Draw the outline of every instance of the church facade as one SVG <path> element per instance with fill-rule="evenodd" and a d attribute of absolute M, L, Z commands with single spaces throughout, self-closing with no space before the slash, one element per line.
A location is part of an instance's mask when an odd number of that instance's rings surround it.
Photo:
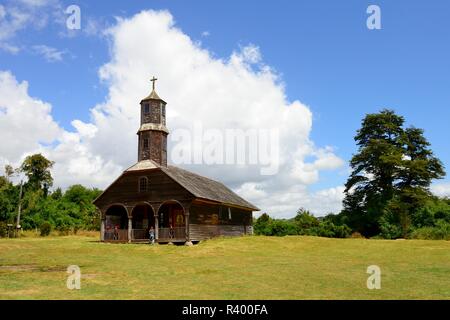
<path fill-rule="evenodd" d="M 238 236 L 252 233 L 252 212 L 260 210 L 239 196 L 220 182 L 205 177 L 167 164 L 167 137 L 169 132 L 166 126 L 166 102 L 159 97 L 155 90 L 155 78 L 153 78 L 153 89 L 149 96 L 140 101 L 140 127 L 138 131 L 138 162 L 124 171 L 94 202 L 101 215 L 101 241 L 134 242 L 147 241 L 149 229 L 153 227 L 157 243 L 180 242 L 189 244 L 216 236 Z"/>

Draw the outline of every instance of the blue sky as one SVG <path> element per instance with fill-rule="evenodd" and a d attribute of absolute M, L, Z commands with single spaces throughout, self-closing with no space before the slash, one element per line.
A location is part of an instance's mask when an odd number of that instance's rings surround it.
<path fill-rule="evenodd" d="M 226 59 L 233 51 L 250 44 L 259 47 L 264 63 L 280 74 L 288 101 L 298 100 L 309 107 L 313 115 L 313 123 L 310 138 L 318 146 L 334 146 L 334 153 L 346 162 L 356 150 L 353 137 L 364 115 L 385 108 L 392 108 L 407 119 L 407 123 L 424 129 L 435 153 L 449 169 L 450 155 L 448 127 L 450 116 L 450 1 L 279 1 L 275 3 L 267 1 L 61 1 L 61 9 L 73 3 L 80 6 L 82 15 L 81 30 L 68 35 L 63 23 L 51 20 L 40 28 L 32 25 L 15 33 L 7 42 L 21 48 L 16 54 L 0 49 L 0 70 L 9 70 L 19 81 L 29 82 L 29 94 L 51 104 L 53 118 L 63 129 L 72 130 L 71 121 L 75 119 L 90 122 L 90 108 L 106 99 L 109 84 L 99 81 L 98 69 L 111 59 L 111 44 L 108 38 L 86 33 L 87 23 L 95 23 L 97 30 L 116 24 L 116 16 L 128 18 L 143 10 L 152 9 L 156 10 L 165 9 L 171 13 L 178 28 L 218 58 Z M 322 171 L 318 182 L 309 186 L 310 190 L 318 190 L 344 184 L 347 176 L 344 168 L 337 171 Z M 366 26 L 366 9 L 371 3 L 381 7 L 382 30 L 369 30 Z M 50 62 L 35 50 L 36 45 L 44 45 L 62 52 L 62 60 Z M 12 2 L 0 1 L 6 9 Z"/>

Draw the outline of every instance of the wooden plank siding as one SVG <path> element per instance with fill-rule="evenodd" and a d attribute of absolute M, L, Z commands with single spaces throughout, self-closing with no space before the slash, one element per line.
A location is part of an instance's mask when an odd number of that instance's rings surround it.
<path fill-rule="evenodd" d="M 217 236 L 239 236 L 247 234 L 252 234 L 252 211 L 245 210 L 226 206 L 218 204 L 210 204 L 193 202 L 190 207 L 189 226 L 189 236 L 192 241 L 199 241 Z M 231 220 L 229 215 L 228 208 L 231 210 Z"/>
<path fill-rule="evenodd" d="M 168 200 L 189 201 L 193 199 L 193 196 L 186 190 L 159 169 L 138 172 L 126 172 L 118 179 L 95 201 L 95 205 L 104 210 L 111 204 L 116 203 L 120 203 L 126 206 L 133 206 L 138 203 L 146 201 L 147 202 L 155 202 L 160 203 Z M 139 192 L 139 177 L 147 177 L 148 181 L 147 192 Z"/>

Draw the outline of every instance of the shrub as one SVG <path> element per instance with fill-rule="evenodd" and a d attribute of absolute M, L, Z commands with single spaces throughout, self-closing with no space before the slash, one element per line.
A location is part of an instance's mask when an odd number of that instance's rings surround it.
<path fill-rule="evenodd" d="M 48 236 L 50 234 L 52 227 L 50 223 L 48 222 L 43 222 L 40 226 L 40 236 Z"/>
<path fill-rule="evenodd" d="M 360 234 L 362 233 L 357 232 L 353 232 L 351 235 L 351 238 L 365 238 Z"/>
<path fill-rule="evenodd" d="M 273 220 L 271 224 L 270 225 L 271 233 L 270 235 L 278 236 L 295 235 L 296 233 L 296 229 L 294 224 L 288 221 L 284 220 Z"/>
<path fill-rule="evenodd" d="M 419 228 L 413 231 L 411 235 L 411 238 L 415 239 L 430 240 L 450 240 L 450 223 L 448 223 L 443 220 L 438 220 L 435 226 L 433 227 L 425 227 Z"/>
<path fill-rule="evenodd" d="M 350 236 L 351 234 L 351 229 L 346 225 L 336 225 L 330 221 L 329 220 L 325 220 L 320 223 L 316 233 L 317 233 L 318 236 L 326 237 L 339 238 L 346 238 Z"/>
<path fill-rule="evenodd" d="M 267 213 L 263 213 L 256 221 L 253 226 L 254 232 L 257 235 L 271 235 L 271 230 L 270 225 L 272 220 Z"/>
<path fill-rule="evenodd" d="M 0 221 L 0 238 L 5 237 L 7 236 L 8 232 L 8 227 L 6 222 L 2 221 Z"/>
<path fill-rule="evenodd" d="M 402 228 L 400 224 L 396 219 L 395 215 L 391 213 L 386 213 L 385 215 L 380 218 L 379 223 L 380 231 L 381 231 L 378 235 L 385 239 L 394 239 L 401 238 L 402 236 Z"/>

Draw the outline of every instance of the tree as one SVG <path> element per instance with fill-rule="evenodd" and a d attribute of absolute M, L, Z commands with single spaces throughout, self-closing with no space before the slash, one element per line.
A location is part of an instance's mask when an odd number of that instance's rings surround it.
<path fill-rule="evenodd" d="M 344 209 L 349 216 L 349 222 L 360 232 L 367 235 L 377 234 L 380 230 L 377 221 L 381 216 L 386 205 L 393 195 L 394 191 L 394 181 L 396 177 L 396 168 L 402 157 L 402 152 L 399 144 L 399 140 L 403 133 L 402 126 L 405 118 L 397 115 L 391 110 L 384 110 L 377 114 L 369 114 L 364 118 L 355 138 L 358 148 L 358 153 L 353 156 L 350 162 L 352 172 L 346 184 L 344 204 Z"/>
<path fill-rule="evenodd" d="M 254 230 L 255 234 L 260 235 L 271 235 L 271 229 L 270 224 L 272 223 L 272 219 L 270 217 L 267 213 L 263 213 L 256 221 L 254 224 Z"/>
<path fill-rule="evenodd" d="M 297 212 L 297 214 L 294 219 L 295 225 L 296 225 L 298 234 L 304 235 L 309 234 L 311 233 L 311 229 L 319 226 L 319 220 L 307 210 L 300 208 Z"/>
<path fill-rule="evenodd" d="M 8 181 L 10 181 L 12 176 L 14 175 L 15 171 L 13 167 L 11 165 L 7 164 L 6 166 L 5 164 L 5 176 Z"/>
<path fill-rule="evenodd" d="M 50 170 L 55 162 L 49 160 L 40 154 L 33 154 L 35 155 L 28 156 L 23 162 L 20 168 L 22 172 L 24 172 L 28 179 L 27 186 L 31 189 L 43 189 L 45 194 L 47 193 L 49 187 L 51 187 L 53 183 L 53 179 L 51 175 Z"/>
<path fill-rule="evenodd" d="M 18 201 L 19 193 L 19 188 L 15 186 L 4 176 L 0 176 L 0 221 L 7 221 L 9 223 L 13 222 L 13 217 L 16 213 Z"/>
<path fill-rule="evenodd" d="M 344 212 L 350 225 L 366 236 L 374 235 L 380 233 L 380 218 L 388 212 L 394 215 L 401 226 L 404 236 L 408 231 L 411 219 L 415 209 L 426 201 L 429 196 L 429 187 L 433 179 L 442 178 L 445 174 L 442 164 L 433 154 L 429 148 L 430 144 L 423 135 L 423 130 L 412 127 L 403 129 L 404 119 L 391 110 L 383 110 L 379 113 L 366 115 L 362 122 L 362 126 L 358 131 L 355 140 L 359 148 L 357 153 L 352 158 L 350 162 L 352 172 L 346 184 L 344 204 Z"/>

